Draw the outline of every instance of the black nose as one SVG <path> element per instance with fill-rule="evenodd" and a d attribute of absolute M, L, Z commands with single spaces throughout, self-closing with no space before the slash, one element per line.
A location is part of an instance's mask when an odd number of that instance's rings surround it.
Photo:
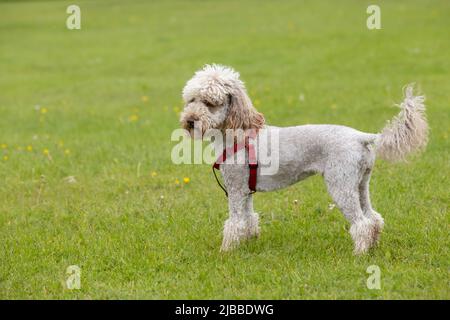
<path fill-rule="evenodd" d="M 194 121 L 192 120 L 188 120 L 187 123 L 187 125 L 189 129 L 193 129 L 194 127 Z"/>

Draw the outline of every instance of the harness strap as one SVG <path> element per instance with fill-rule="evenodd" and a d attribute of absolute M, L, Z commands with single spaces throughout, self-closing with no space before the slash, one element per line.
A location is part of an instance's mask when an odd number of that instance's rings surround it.
<path fill-rule="evenodd" d="M 251 189 L 250 195 L 256 192 L 257 175 L 257 171 L 258 165 L 256 157 L 256 152 L 253 144 L 250 144 L 247 136 L 245 143 L 236 144 L 235 142 L 232 148 L 225 148 L 222 154 L 216 161 L 212 167 L 213 172 L 216 180 L 221 189 L 225 192 L 226 197 L 228 197 L 228 193 L 226 189 L 219 180 L 215 171 L 215 169 L 220 170 L 220 164 L 223 164 L 228 156 L 231 156 L 239 151 L 244 148 L 245 148 L 248 153 L 249 167 L 249 177 L 248 184 L 250 191 Z"/>
<path fill-rule="evenodd" d="M 256 192 L 257 172 L 258 164 L 256 158 L 256 154 L 255 150 L 254 145 L 248 144 L 247 150 L 248 148 L 249 166 L 250 173 L 249 176 L 249 180 L 248 185 L 249 183 L 249 188 L 252 192 L 252 193 Z"/>
<path fill-rule="evenodd" d="M 227 197 L 228 197 L 228 193 L 225 187 L 222 185 L 217 176 L 215 169 L 219 169 L 214 166 L 213 166 L 212 169 L 213 172 L 216 180 L 221 189 L 223 190 L 226 196 Z M 215 165 L 217 163 L 213 164 Z"/>

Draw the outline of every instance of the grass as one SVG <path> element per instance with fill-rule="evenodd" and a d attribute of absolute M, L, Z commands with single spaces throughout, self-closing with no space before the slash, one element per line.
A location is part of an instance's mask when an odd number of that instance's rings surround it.
<path fill-rule="evenodd" d="M 276 2 L 248 1 L 106 1 L 77 1 L 82 13 L 82 30 L 66 30 L 66 7 L 74 1 L 8 1 L 0 3 L 0 265 L 0 299 L 97 299 L 126 298 L 273 299 L 449 299 L 449 142 L 449 54 L 450 6 L 448 1 L 377 1 L 382 11 L 382 30 L 366 29 L 366 7 L 374 1 L 284 1 Z M 354 257 L 346 221 L 338 209 L 328 210 L 331 200 L 320 177 L 314 177 L 279 192 L 255 195 L 255 209 L 261 213 L 261 237 L 228 254 L 219 254 L 222 225 L 227 216 L 226 201 L 207 165 L 172 165 L 170 133 L 177 127 L 181 88 L 197 68 L 212 62 L 231 65 L 241 72 L 253 101 L 269 123 L 283 126 L 309 123 L 337 123 L 376 133 L 399 111 L 391 106 L 401 100 L 401 87 L 416 81 L 426 95 L 431 133 L 428 151 L 407 164 L 393 165 L 378 160 L 371 183 L 373 205 L 386 219 L 381 244 L 367 256 Z M 65 288 L 67 266 L 76 264 L 82 269 L 80 291 Z M 366 288 L 367 267 L 374 264 L 381 268 L 381 291 Z"/>

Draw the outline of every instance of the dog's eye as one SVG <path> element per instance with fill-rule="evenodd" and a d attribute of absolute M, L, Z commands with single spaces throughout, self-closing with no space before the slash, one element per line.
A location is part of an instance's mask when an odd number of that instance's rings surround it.
<path fill-rule="evenodd" d="M 215 107 L 213 106 L 215 105 L 207 101 L 203 101 L 204 104 L 209 108 Z"/>
<path fill-rule="evenodd" d="M 192 98 L 192 99 L 187 102 L 190 103 L 191 103 L 195 101 L 195 98 Z"/>

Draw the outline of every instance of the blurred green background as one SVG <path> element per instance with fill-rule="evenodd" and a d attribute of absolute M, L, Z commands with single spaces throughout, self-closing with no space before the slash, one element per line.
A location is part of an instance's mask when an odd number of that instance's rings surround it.
<path fill-rule="evenodd" d="M 449 60 L 450 2 L 440 1 L 122 1 L 75 1 L 81 7 L 81 30 L 66 29 L 67 7 L 74 1 L 0 1 L 0 298 L 84 299 L 109 298 L 292 299 L 369 299 L 450 298 L 449 287 L 449 95 Z M 333 123 L 347 125 L 368 132 L 378 132 L 399 110 L 391 107 L 402 100 L 401 88 L 414 81 L 426 96 L 431 131 L 428 151 L 406 164 L 394 165 L 378 161 L 371 182 L 373 206 L 385 217 L 386 226 L 379 246 L 363 257 L 353 257 L 347 222 L 337 209 L 328 209 L 331 200 L 320 177 L 315 177 L 282 191 L 255 195 L 255 210 L 260 213 L 262 229 L 260 240 L 252 241 L 229 254 L 219 254 L 222 225 L 227 216 L 226 200 L 215 182 L 208 165 L 172 165 L 170 133 L 178 126 L 182 89 L 186 81 L 207 62 L 230 65 L 240 72 L 255 106 L 264 113 L 269 124 L 284 126 L 311 123 Z M 367 5 L 380 5 L 382 30 L 367 30 Z M 374 264 L 381 268 L 381 290 L 368 290 L 366 268 Z M 68 290 L 66 268 L 72 264 L 81 267 L 81 289 Z"/>

